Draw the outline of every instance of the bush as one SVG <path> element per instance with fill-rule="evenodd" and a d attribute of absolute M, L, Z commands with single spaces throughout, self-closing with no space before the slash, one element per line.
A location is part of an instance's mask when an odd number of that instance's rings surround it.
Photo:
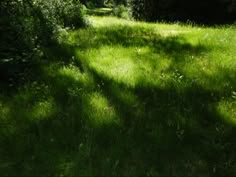
<path fill-rule="evenodd" d="M 145 11 L 144 4 L 144 0 L 129 0 L 128 5 L 130 7 L 131 11 L 132 17 L 137 20 L 144 20 L 145 18 Z"/>
<path fill-rule="evenodd" d="M 123 5 L 117 5 L 119 6 L 115 6 L 113 9 L 113 15 L 114 15 L 120 18 L 129 19 L 130 17 L 129 13 L 129 9 Z"/>
<path fill-rule="evenodd" d="M 47 18 L 47 21 L 54 24 L 54 25 L 58 25 L 66 27 L 81 27 L 85 25 L 84 14 L 84 9 L 83 7 L 78 0 L 52 0 L 48 1 L 42 0 L 35 0 L 35 6 L 39 8 L 42 12 L 45 18 Z"/>
<path fill-rule="evenodd" d="M 81 3 L 85 5 L 87 6 L 85 7 L 92 8 L 99 7 L 103 7 L 105 3 L 106 0 L 81 0 Z"/>
<path fill-rule="evenodd" d="M 127 6 L 128 1 L 126 0 L 114 0 L 114 3 L 117 5 L 123 5 Z"/>
<path fill-rule="evenodd" d="M 30 65 L 27 64 L 37 61 L 43 56 L 42 48 L 51 46 L 55 41 L 56 35 L 57 37 L 58 28 L 63 28 L 67 27 L 74 28 L 85 26 L 85 23 L 83 7 L 78 0 L 73 0 L 11 0 L 0 0 L 0 33 L 1 37 L 0 44 L 0 75 L 1 79 L 6 79 L 21 72 Z"/>

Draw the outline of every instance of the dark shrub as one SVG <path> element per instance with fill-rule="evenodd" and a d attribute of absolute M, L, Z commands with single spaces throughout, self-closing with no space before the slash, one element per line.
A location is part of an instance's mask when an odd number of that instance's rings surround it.
<path fill-rule="evenodd" d="M 22 72 L 25 68 L 29 67 L 29 63 L 37 61 L 43 54 L 42 48 L 51 46 L 55 41 L 55 37 L 59 27 L 70 27 L 72 28 L 85 26 L 85 22 L 82 7 L 79 1 L 75 0 L 33 0 L 0 0 L 0 33 L 1 37 L 0 44 L 0 74 L 1 79 L 7 79 L 12 76 Z"/>

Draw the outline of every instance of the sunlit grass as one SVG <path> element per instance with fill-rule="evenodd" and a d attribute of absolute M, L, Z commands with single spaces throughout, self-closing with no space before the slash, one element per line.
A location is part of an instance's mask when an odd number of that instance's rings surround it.
<path fill-rule="evenodd" d="M 227 100 L 222 100 L 218 103 L 216 107 L 217 107 L 217 110 L 219 113 L 224 118 L 224 122 L 225 121 L 232 125 L 236 125 L 236 102 L 235 98 Z"/>
<path fill-rule="evenodd" d="M 83 55 L 78 55 L 83 58 L 85 63 L 86 62 L 88 66 L 92 68 L 102 75 L 104 75 L 116 81 L 116 82 L 125 84 L 130 87 L 133 88 L 139 84 L 143 81 L 145 81 L 141 84 L 148 84 L 155 85 L 160 84 L 161 76 L 162 72 L 168 69 L 171 63 L 171 61 L 168 56 L 166 56 L 159 54 L 152 53 L 151 49 L 147 47 L 130 47 L 126 48 L 121 46 L 105 46 L 98 50 L 97 49 L 91 50 Z"/>
<path fill-rule="evenodd" d="M 84 73 L 79 70 L 79 68 L 72 65 L 72 66 L 63 67 L 58 70 L 58 76 L 56 77 L 60 78 L 63 77 L 67 78 L 71 78 L 77 85 L 77 88 L 80 83 L 82 85 L 79 87 L 83 88 L 86 87 L 90 87 L 94 85 L 94 82 L 92 77 L 88 73 Z M 66 80 L 65 81 L 66 83 Z"/>
<path fill-rule="evenodd" d="M 46 119 L 50 117 L 54 114 L 56 110 L 55 105 L 52 100 L 44 100 L 46 101 L 41 101 L 39 102 L 34 105 L 33 106 L 31 110 L 31 118 L 33 121 Z"/>
<path fill-rule="evenodd" d="M 119 124 L 120 121 L 117 115 L 116 114 L 114 107 L 112 106 L 104 96 L 99 93 L 95 92 L 87 96 L 87 103 L 88 105 L 86 107 L 85 113 L 88 117 L 89 120 L 91 124 L 95 126 L 100 127 L 104 125 L 115 124 Z"/>

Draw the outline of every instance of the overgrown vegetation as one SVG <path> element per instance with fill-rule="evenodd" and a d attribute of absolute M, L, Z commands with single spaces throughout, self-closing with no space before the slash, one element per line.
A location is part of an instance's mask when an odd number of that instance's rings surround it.
<path fill-rule="evenodd" d="M 129 10 L 126 6 L 122 5 L 117 5 L 119 6 L 115 6 L 113 9 L 113 15 L 119 17 L 119 18 L 130 19 L 131 18 L 131 14 Z"/>
<path fill-rule="evenodd" d="M 82 7 L 79 1 L 71 0 L 52 0 L 48 1 L 40 0 L 2 0 L 0 3 L 0 32 L 1 36 L 0 47 L 0 77 L 2 81 L 4 80 L 7 82 L 15 77 L 15 81 L 18 81 L 23 78 L 22 74 L 30 74 L 24 71 L 32 69 L 32 65 L 36 65 L 42 58 L 45 58 L 44 53 L 45 53 L 44 48 L 48 48 L 53 45 L 56 45 L 59 32 L 62 29 L 67 27 L 72 28 L 77 28 L 85 25 L 85 21 Z"/>

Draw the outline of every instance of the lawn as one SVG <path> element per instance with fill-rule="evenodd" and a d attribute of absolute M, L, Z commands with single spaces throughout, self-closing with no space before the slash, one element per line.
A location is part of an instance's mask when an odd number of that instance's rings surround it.
<path fill-rule="evenodd" d="M 236 26 L 221 26 L 209 27 L 189 25 L 179 23 L 173 24 L 136 22 L 109 16 L 101 16 L 101 9 L 98 16 L 89 16 L 90 27 L 83 29 L 66 32 L 62 30 L 60 46 L 48 48 L 48 58 L 42 61 L 32 69 L 22 85 L 17 88 L 9 86 L 1 87 L 0 91 L 0 175 L 21 176 L 190 176 L 236 176 L 236 170 L 236 41 Z"/>

